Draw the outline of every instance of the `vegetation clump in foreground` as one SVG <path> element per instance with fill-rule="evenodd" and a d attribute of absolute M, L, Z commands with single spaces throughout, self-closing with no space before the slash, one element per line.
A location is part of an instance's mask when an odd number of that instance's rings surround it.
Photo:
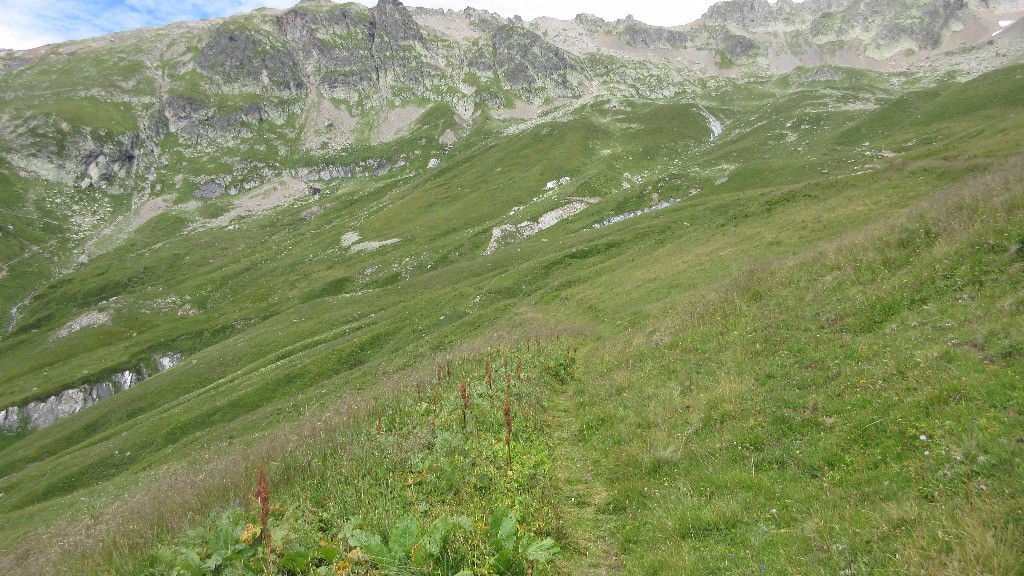
<path fill-rule="evenodd" d="M 556 539 L 562 529 L 554 510 L 557 494 L 551 479 L 551 435 L 544 429 L 543 397 L 558 393 L 559 380 L 573 373 L 573 357 L 560 355 L 555 347 L 542 351 L 539 347 L 500 348 L 437 369 L 438 379 L 416 383 L 416 394 L 399 393 L 377 417 L 377 426 L 354 437 L 325 439 L 300 448 L 274 476 L 291 478 L 275 489 L 265 467 L 258 468 L 255 493 L 223 506 L 204 524 L 161 548 L 142 566 L 127 567 L 126 573 L 190 575 L 253 574 L 490 574 L 510 575 L 551 573 L 550 561 L 561 551 Z M 485 386 L 492 358 L 507 360 L 516 357 L 516 378 L 509 372 L 502 390 Z"/>

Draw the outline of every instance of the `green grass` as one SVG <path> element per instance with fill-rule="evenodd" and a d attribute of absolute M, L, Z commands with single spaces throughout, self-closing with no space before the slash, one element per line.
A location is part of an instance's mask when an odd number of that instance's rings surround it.
<path fill-rule="evenodd" d="M 44 114 L 53 114 L 69 124 L 119 132 L 126 132 L 138 129 L 136 115 L 130 102 L 108 102 L 95 97 L 75 97 L 64 100 L 58 100 L 37 105 L 33 107 L 33 112 Z"/>
<path fill-rule="evenodd" d="M 899 225 L 775 266 L 758 265 L 705 304 L 616 346 L 601 342 L 580 356 L 602 358 L 582 373 L 583 386 L 568 405 L 568 413 L 588 415 L 580 422 L 566 422 L 581 444 L 573 454 L 602 481 L 579 489 L 595 495 L 592 505 L 613 523 L 631 567 L 638 573 L 709 573 L 766 568 L 771 572 L 866 570 L 932 573 L 982 565 L 1005 574 L 1021 568 L 1016 552 L 1021 494 L 1015 485 L 1020 391 L 1023 326 L 1016 315 L 996 312 L 1019 308 L 1021 277 L 1007 247 L 1022 231 L 1014 216 L 1022 205 L 1020 191 L 1020 160 L 998 170 L 996 178 L 972 180 L 939 197 L 940 204 Z"/>
<path fill-rule="evenodd" d="M 556 573 L 964 573 L 1019 574 L 1023 501 L 1019 486 L 1022 337 L 1020 255 L 1010 250 L 1023 241 L 1019 66 L 971 80 L 892 97 L 877 76 L 845 73 L 822 86 L 761 81 L 662 102 L 628 100 L 617 110 L 597 101 L 569 117 L 505 137 L 485 115 L 447 156 L 433 143 L 457 121 L 450 105 L 433 105 L 403 139 L 377 146 L 359 146 L 320 161 L 439 154 L 440 168 L 406 167 L 385 177 L 327 182 L 319 196 L 236 221 L 237 230 L 192 228 L 192 223 L 223 214 L 229 198 L 156 217 L 104 255 L 40 287 L 12 334 L 0 341 L 3 405 L 38 399 L 174 351 L 186 354 L 184 363 L 69 419 L 0 443 L 0 542 L 24 574 L 60 558 L 89 574 L 169 570 L 155 554 L 168 545 L 209 555 L 226 504 L 252 493 L 254 467 L 271 461 L 278 521 L 296 529 L 296 551 L 323 540 L 347 549 L 342 524 L 358 514 L 373 532 L 383 535 L 410 513 L 422 524 L 459 514 L 481 523 L 502 503 L 538 536 L 552 536 L 564 550 L 546 569 Z M 481 349 L 524 357 L 531 384 L 518 390 L 529 437 L 515 464 L 529 468 L 519 483 L 500 475 L 500 398 L 481 389 Z M 441 427 L 433 429 L 415 385 L 432 379 L 435 361 L 450 355 L 480 396 L 479 438 L 461 436 L 455 389 L 446 384 Z M 483 257 L 492 227 L 537 218 L 571 196 L 600 198 L 580 215 Z M 179 173 L 195 177 L 229 173 L 249 144 L 224 144 L 225 154 L 192 159 L 171 136 L 159 186 L 170 188 Z M 487 570 L 486 530 L 471 527 L 453 537 L 450 564 Z M 277 167 L 312 165 L 289 137 L 300 121 L 254 128 L 251 138 L 288 152 Z M 51 334 L 77 315 L 103 307 L 114 309 L 114 323 L 53 340 Z M 654 195 L 684 199 L 670 208 L 595 231 L 590 225 L 652 204 Z M 702 101 L 730 123 L 715 143 L 692 101 Z M 368 254 L 341 247 L 340 238 L 351 231 L 370 241 L 401 239 Z M 21 193 L 0 206 L 11 215 L 25 208 L 30 184 L 5 175 Z M 254 510 L 230 508 L 230 530 L 255 522 Z M 531 204 L 549 180 L 574 178 L 554 196 Z M 845 105 L 867 98 L 882 103 L 871 111 Z M 521 341 L 542 339 L 544 352 L 527 352 Z M 4 259 L 20 250 L 4 233 Z M 570 374 L 563 346 L 578 347 Z M 298 215 L 316 204 L 326 208 L 310 220 Z M 119 524 L 142 526 L 135 536 L 112 527 Z M 621 187 L 625 172 L 643 179 Z M 186 301 L 196 314 L 177 313 Z"/>
<path fill-rule="evenodd" d="M 338 532 L 340 525 L 358 517 L 363 529 L 385 535 L 405 516 L 412 515 L 425 524 L 438 517 L 465 518 L 466 523 L 448 543 L 444 569 L 454 573 L 477 562 L 476 570 L 486 569 L 492 553 L 481 528 L 500 506 L 512 507 L 523 532 L 537 538 L 565 536 L 555 511 L 560 496 L 550 481 L 551 436 L 544 413 L 543 400 L 567 382 L 553 377 L 574 364 L 557 343 L 549 340 L 540 352 L 531 344 L 493 350 L 452 363 L 452 376 L 435 380 L 432 367 L 415 376 L 417 386 L 403 385 L 373 414 L 360 418 L 361 426 L 347 429 L 344 437 L 332 435 L 287 457 L 287 461 L 274 470 L 278 485 L 275 494 L 283 509 L 292 509 L 291 530 L 303 533 L 306 548 L 316 548 L 314 541 L 342 547 L 343 555 L 352 548 Z M 484 373 L 485 357 L 498 366 L 509 361 L 511 370 L 522 360 L 522 369 L 512 382 L 513 429 L 512 468 L 508 466 L 502 406 L 506 388 L 503 376 L 488 389 Z M 463 424 L 459 383 L 466 383 L 470 405 Z M 243 494 L 239 494 L 247 509 L 234 512 L 256 524 L 256 519 Z M 537 573 L 546 573 L 541 563 L 533 563 Z M 130 566 L 124 573 L 138 572 L 138 566 Z"/>

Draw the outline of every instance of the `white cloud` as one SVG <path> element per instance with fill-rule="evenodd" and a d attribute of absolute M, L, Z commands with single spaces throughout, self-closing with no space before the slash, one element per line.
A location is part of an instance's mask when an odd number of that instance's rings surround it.
<path fill-rule="evenodd" d="M 49 43 L 90 37 L 146 26 L 157 26 L 177 21 L 221 17 L 262 7 L 287 8 L 298 0 L 4 0 L 3 20 L 0 24 L 0 48 L 26 49 Z M 468 4 L 509 17 L 519 15 L 526 19 L 547 16 L 567 19 L 584 12 L 594 14 L 609 20 L 623 18 L 630 13 L 640 20 L 661 25 L 677 25 L 687 23 L 700 17 L 713 0 L 686 0 L 671 2 L 663 0 L 562 0 L 555 2 L 548 0 L 407 0 L 407 5 L 461 10 Z M 362 4 L 373 5 L 377 0 L 359 0 Z"/>
<path fill-rule="evenodd" d="M 0 23 L 0 47 L 6 48 L 25 49 L 61 41 L 64 39 L 59 34 L 42 31 L 30 30 L 7 24 Z"/>

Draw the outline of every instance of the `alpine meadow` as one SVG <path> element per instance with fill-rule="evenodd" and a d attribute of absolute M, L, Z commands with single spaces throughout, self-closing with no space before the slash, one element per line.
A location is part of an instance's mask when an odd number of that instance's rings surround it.
<path fill-rule="evenodd" d="M 302 0 L 296 5 L 0 53 L 0 511 L 0 573 L 15 575 L 153 576 L 330 575 L 813 574 L 1022 575 L 1024 568 L 1024 25 L 1023 0 L 724 0 L 690 25 L 669 27 L 581 14 L 572 20 L 507 18 L 491 12 Z"/>

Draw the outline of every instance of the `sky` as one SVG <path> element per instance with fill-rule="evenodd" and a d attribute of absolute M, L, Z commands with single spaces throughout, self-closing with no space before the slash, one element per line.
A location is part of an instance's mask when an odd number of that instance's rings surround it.
<path fill-rule="evenodd" d="M 177 21 L 221 17 L 262 7 L 288 8 L 299 0 L 0 0 L 0 48 L 25 49 L 62 41 L 92 37 L 147 26 L 158 26 Z M 595 14 L 607 20 L 623 18 L 629 14 L 642 21 L 653 24 L 671 26 L 692 22 L 702 15 L 714 0 L 403 0 L 406 5 L 460 10 L 466 6 L 493 11 L 508 17 L 518 15 L 528 20 L 541 16 L 569 19 L 582 12 Z M 364 4 L 373 6 L 377 0 L 360 0 Z"/>

